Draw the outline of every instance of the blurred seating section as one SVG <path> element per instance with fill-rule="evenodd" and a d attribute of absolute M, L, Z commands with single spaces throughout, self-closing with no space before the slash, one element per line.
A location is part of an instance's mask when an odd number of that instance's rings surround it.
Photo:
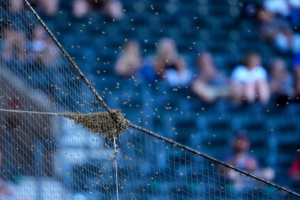
<path fill-rule="evenodd" d="M 225 75 L 229 75 L 234 67 L 241 63 L 243 54 L 249 50 L 259 52 L 263 59 L 263 66 L 267 66 L 270 59 L 276 56 L 283 57 L 291 66 L 291 55 L 282 55 L 261 39 L 258 34 L 256 17 L 243 16 L 243 7 L 249 3 L 262 3 L 258 0 L 175 0 L 171 1 L 163 0 L 121 0 L 126 13 L 121 20 L 115 21 L 100 13 L 92 12 L 83 19 L 77 19 L 71 16 L 72 0 L 60 0 L 60 12 L 54 17 L 48 17 L 41 15 L 47 25 L 80 67 L 83 72 L 91 82 L 95 83 L 95 87 L 99 94 L 106 92 L 104 99 L 111 108 L 120 107 L 128 119 L 136 124 L 189 146 L 209 155 L 221 158 L 224 152 L 231 149 L 232 134 L 235 129 L 242 128 L 249 131 L 252 152 L 259 160 L 261 166 L 274 168 L 276 175 L 275 182 L 299 191 L 299 188 L 293 188 L 288 176 L 288 170 L 300 146 L 300 104 L 290 101 L 288 105 L 277 106 L 274 102 L 264 107 L 256 104 L 249 106 L 236 106 L 232 103 L 224 100 L 212 105 L 206 104 L 195 98 L 189 88 L 182 88 L 175 92 L 164 81 L 159 81 L 150 86 L 142 80 L 124 79 L 117 77 L 114 73 L 114 64 L 121 52 L 120 48 L 126 39 L 134 39 L 140 42 L 143 56 L 156 54 L 156 43 L 165 36 L 171 36 L 178 46 L 178 51 L 185 56 L 189 69 L 196 73 L 195 62 L 199 52 L 208 51 L 213 54 L 216 65 Z M 169 110 L 165 109 L 166 105 L 173 108 Z M 162 92 L 167 90 L 167 96 Z M 130 95 L 130 102 L 126 102 Z M 152 4 L 154 10 L 150 9 Z"/>

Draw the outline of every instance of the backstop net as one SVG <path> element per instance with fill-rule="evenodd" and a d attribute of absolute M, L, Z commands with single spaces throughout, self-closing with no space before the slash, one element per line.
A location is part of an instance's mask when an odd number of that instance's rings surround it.
<path fill-rule="evenodd" d="M 1 58 L 0 67 L 0 150 L 1 154 L 0 165 L 0 199 L 144 199 L 170 199 L 174 200 L 189 199 L 201 199 L 205 200 L 226 199 L 300 199 L 298 194 L 235 168 L 180 144 L 137 126 L 128 121 L 121 111 L 111 109 L 104 103 L 103 98 L 112 93 L 104 87 L 103 91 L 96 92 L 92 85 L 80 71 L 76 63 L 76 57 L 70 57 L 26 0 L 21 2 L 21 8 L 16 9 L 10 0 L 1 0 L 0 13 Z M 116 90 L 123 86 L 115 83 Z"/>

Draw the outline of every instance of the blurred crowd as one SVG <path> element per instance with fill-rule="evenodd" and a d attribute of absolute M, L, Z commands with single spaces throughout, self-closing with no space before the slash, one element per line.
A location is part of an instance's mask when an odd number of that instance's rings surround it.
<path fill-rule="evenodd" d="M 121 2 L 120 2 L 116 0 L 110 1 L 112 0 L 74 0 L 73 3 L 72 9 L 72 13 L 75 18 L 82 18 L 86 16 L 89 12 L 94 11 L 99 12 L 108 16 L 114 19 L 119 20 L 123 17 L 123 11 Z M 55 16 L 58 12 L 58 11 L 60 0 L 29 0 L 29 2 L 35 9 L 36 10 L 42 13 L 47 16 Z M 22 0 L 13 0 L 14 4 L 12 4 L 19 8 L 21 3 L 22 5 Z"/>
<path fill-rule="evenodd" d="M 226 99 L 238 104 L 251 104 L 255 102 L 266 105 L 271 101 L 277 104 L 286 104 L 287 99 L 293 99 L 300 95 L 300 36 L 297 32 L 300 24 L 300 0 L 265 0 L 263 6 L 257 9 L 257 18 L 260 24 L 260 33 L 262 38 L 273 45 L 283 53 L 292 54 L 294 59 L 293 66 L 288 66 L 284 59 L 279 57 L 269 61 L 268 66 L 263 66 L 261 55 L 257 52 L 249 52 L 244 55 L 243 61 L 232 70 L 231 74 L 228 75 L 220 71 L 214 62 L 214 54 L 209 52 L 200 52 L 194 62 L 194 66 L 188 66 L 184 56 L 178 52 L 176 42 L 171 38 L 163 38 L 156 44 L 157 50 L 155 54 L 142 57 L 140 45 L 136 40 L 130 40 L 125 42 L 122 49 L 122 53 L 117 60 L 114 69 L 116 75 L 122 78 L 139 77 L 147 83 L 152 83 L 157 80 L 167 82 L 171 88 L 182 87 L 190 87 L 197 98 L 201 101 L 212 104 L 222 99 Z M 9 64 L 16 61 L 25 67 L 29 63 L 39 63 L 35 66 L 53 66 L 58 50 L 52 40 L 46 39 L 46 33 L 43 27 L 39 26 L 32 27 L 29 36 L 17 31 L 7 23 L 2 22 L 1 27 L 2 42 L 0 56 L 1 62 Z M 274 172 L 270 170 L 260 169 L 257 159 L 249 155 L 250 142 L 245 130 L 238 130 L 234 138 L 232 150 L 223 160 L 230 164 L 269 180 L 274 179 Z M 84 18 L 91 10 L 107 15 L 113 19 L 121 20 L 123 16 L 122 2 L 105 0 L 74 0 L 72 10 L 73 18 Z M 58 13 L 59 0 L 29 0 L 36 10 L 49 17 L 54 16 Z M 300 184 L 300 157 L 296 157 L 291 166 L 289 175 Z M 19 12 L 24 6 L 23 0 L 9 0 L 11 12 Z M 7 189 L 0 191 L 0 196 L 9 196 L 10 192 Z M 48 55 L 42 59 L 41 54 Z M 4 186 L 0 182 L 0 188 Z"/>
<path fill-rule="evenodd" d="M 291 51 L 294 55 L 294 65 L 291 73 L 284 60 L 279 57 L 269 61 L 269 66 L 262 66 L 261 56 L 256 52 L 250 52 L 245 55 L 243 62 L 236 66 L 229 76 L 219 71 L 217 66 L 214 63 L 214 55 L 209 52 L 203 52 L 199 53 L 195 61 L 195 67 L 187 65 L 184 57 L 178 52 L 175 41 L 170 38 L 164 38 L 156 44 L 157 50 L 156 54 L 142 58 L 139 42 L 133 40 L 125 43 L 122 51 L 123 53 L 117 61 L 115 67 L 116 74 L 121 77 L 128 77 L 140 75 L 148 82 L 152 82 L 157 79 L 165 79 L 171 87 L 181 87 L 190 85 L 195 95 L 204 102 L 213 103 L 220 99 L 230 99 L 238 104 L 242 103 L 246 103 L 250 104 L 256 101 L 264 105 L 268 104 L 270 99 L 274 98 L 276 102 L 284 102 L 287 97 L 291 99 L 300 94 L 300 52 L 296 49 L 300 47 L 297 42 L 298 35 L 294 32 L 292 27 L 297 28 L 298 22 L 297 17 L 300 11 L 298 10 L 299 4 L 297 0 L 284 1 L 279 0 L 275 3 L 266 0 L 263 7 L 257 11 L 257 17 L 261 23 L 260 26 L 261 36 L 268 41 L 274 42 L 279 49 L 285 52 Z M 45 36 L 45 30 L 40 26 L 32 27 L 31 31 L 30 38 L 23 33 L 17 31 L 7 23 L 1 23 L 1 30 L 4 42 L 2 43 L 1 60 L 4 62 L 11 62 L 11 59 L 16 59 L 25 64 L 29 62 L 38 62 L 46 65 L 52 62 L 56 55 L 55 46 L 51 40 L 47 40 Z M 122 19 L 122 4 L 116 1 L 98 0 L 99 1 L 81 0 L 74 0 L 73 5 L 72 15 L 77 18 L 83 17 L 93 9 L 118 20 Z M 53 16 L 58 13 L 59 0 L 48 1 L 46 0 L 29 0 L 36 10 L 48 16 Z M 9 2 L 13 12 L 17 12 L 22 9 L 24 2 L 21 0 L 13 0 Z M 43 53 L 47 54 L 46 58 L 41 59 L 40 54 Z"/>
<path fill-rule="evenodd" d="M 32 27 L 31 31 L 30 38 L 26 38 L 25 34 L 16 30 L 12 27 L 6 21 L 1 24 L 1 34 L 3 37 L 2 39 L 3 41 L 1 45 L 1 61 L 4 63 L 10 63 L 16 61 L 21 65 L 25 67 L 29 63 L 42 63 L 46 65 L 50 63 L 56 56 L 58 48 L 54 44 L 52 40 L 46 39 L 45 34 L 46 33 L 43 27 L 39 25 L 34 27 Z M 45 53 L 48 57 L 43 58 L 40 56 Z"/>
<path fill-rule="evenodd" d="M 186 64 L 184 57 L 178 53 L 175 42 L 170 38 L 164 38 L 158 42 L 156 55 L 143 58 L 141 56 L 140 47 L 137 41 L 130 41 L 126 42 L 123 48 L 123 53 L 115 64 L 115 71 L 118 76 L 126 78 L 133 76 L 141 76 L 143 80 L 147 80 L 148 82 L 152 82 L 157 79 L 165 79 L 171 87 L 180 87 L 191 86 L 196 97 L 207 103 L 213 103 L 220 99 L 229 99 L 239 104 L 244 103 L 249 104 L 258 102 L 264 105 L 268 104 L 272 97 L 277 102 L 284 103 L 287 98 L 291 99 L 300 94 L 296 83 L 298 79 L 296 71 L 290 74 L 284 60 L 280 58 L 276 58 L 270 61 L 267 71 L 261 64 L 261 56 L 256 52 L 250 52 L 245 55 L 242 63 L 234 68 L 230 76 L 227 76 L 219 71 L 213 60 L 213 55 L 208 52 L 199 53 L 195 62 L 196 68 L 196 74 L 191 73 L 195 70 Z"/>
<path fill-rule="evenodd" d="M 299 18 L 300 14 L 300 0 L 278 0 L 274 1 L 270 0 L 265 0 L 262 7 L 257 9 L 257 17 L 260 24 L 260 33 L 263 38 L 268 42 L 272 43 L 279 50 L 284 53 L 288 53 L 290 52 L 294 54 L 298 54 L 300 50 L 300 35 L 293 30 L 297 30 L 300 24 Z"/>
<path fill-rule="evenodd" d="M 274 45 L 277 49 L 283 53 L 287 53 L 292 54 L 294 58 L 293 65 L 294 76 L 295 94 L 299 96 L 300 90 L 300 34 L 298 33 L 300 22 L 300 0 L 276 0 L 278 1 L 265 0 L 262 8 L 258 9 L 258 19 L 260 23 L 260 32 L 262 37 L 268 42 Z"/>

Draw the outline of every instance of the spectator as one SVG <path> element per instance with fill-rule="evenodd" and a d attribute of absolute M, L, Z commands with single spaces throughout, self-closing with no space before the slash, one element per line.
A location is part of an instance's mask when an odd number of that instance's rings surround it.
<path fill-rule="evenodd" d="M 36 10 L 40 11 L 45 15 L 51 17 L 56 15 L 58 10 L 59 2 L 59 0 L 29 0 L 29 2 Z"/>
<path fill-rule="evenodd" d="M 124 52 L 122 56 L 118 59 L 115 66 L 115 70 L 116 74 L 122 77 L 130 77 L 140 71 L 140 70 L 142 66 L 142 59 L 140 55 L 140 48 L 139 43 L 133 40 L 131 41 L 126 42 L 123 48 Z"/>
<path fill-rule="evenodd" d="M 3 42 L 2 41 L 1 47 L 1 58 L 2 62 L 7 63 L 11 61 L 13 49 L 12 50 L 13 46 L 13 31 L 11 27 L 7 24 L 6 23 L 2 23 L 1 26 L 1 34 Z"/>
<path fill-rule="evenodd" d="M 88 1 L 94 10 L 99 11 L 105 14 L 114 19 L 119 20 L 123 17 L 123 7 L 120 1 L 114 0 L 97 0 L 97 2 L 94 0 L 88 0 Z"/>
<path fill-rule="evenodd" d="M 253 52 L 246 54 L 244 61 L 244 65 L 240 65 L 235 68 L 232 73 L 232 79 L 233 83 L 248 103 L 253 103 L 258 96 L 259 102 L 263 104 L 267 104 L 269 100 L 270 96 L 270 89 L 269 85 L 267 81 L 267 72 L 263 67 L 259 65 L 261 61 L 260 56 L 256 53 Z"/>
<path fill-rule="evenodd" d="M 270 70 L 270 87 L 272 95 L 276 97 L 277 103 L 285 103 L 288 97 L 292 97 L 294 94 L 293 83 L 292 79 L 291 74 L 287 71 L 285 63 L 282 59 L 277 58 L 271 63 Z"/>
<path fill-rule="evenodd" d="M 90 8 L 88 3 L 87 0 L 75 0 L 73 4 L 73 8 L 72 10 L 73 16 L 77 18 L 81 18 L 85 16 L 89 11 Z"/>
<path fill-rule="evenodd" d="M 154 83 L 154 81 L 161 78 L 157 72 L 156 73 L 154 66 L 155 62 L 155 58 L 154 60 L 153 56 L 145 56 L 147 57 L 143 59 L 143 66 L 141 72 L 141 74 L 144 80 L 150 83 Z"/>
<path fill-rule="evenodd" d="M 182 86 L 186 86 L 190 80 L 189 77 L 191 74 L 187 68 L 184 58 L 177 52 L 176 46 L 173 41 L 169 38 L 165 38 L 160 40 L 158 44 L 158 48 L 157 53 L 158 54 L 157 59 L 154 65 L 154 69 L 161 77 L 166 76 L 166 78 L 171 87 L 175 87 Z"/>
<path fill-rule="evenodd" d="M 231 152 L 223 158 L 224 162 L 225 162 L 244 171 L 248 172 L 263 178 L 267 180 L 272 180 L 274 177 L 274 171 L 270 169 L 264 170 L 266 169 L 259 169 L 258 162 L 255 157 L 251 156 L 248 151 L 249 151 L 250 143 L 249 139 L 245 130 L 238 130 L 235 134 L 235 136 L 233 140 L 233 148 Z M 230 178 L 236 181 L 235 185 L 236 184 L 239 184 L 240 180 L 239 179 L 243 177 L 238 177 L 238 173 L 237 173 L 233 170 L 223 167 L 220 168 L 220 169 L 222 173 L 226 173 Z"/>
<path fill-rule="evenodd" d="M 49 16 L 53 16 L 57 14 L 58 10 L 59 2 L 59 0 L 50 0 L 52 1 L 46 0 L 40 0 L 40 5 L 45 15 Z"/>
<path fill-rule="evenodd" d="M 268 9 L 262 8 L 261 8 L 258 13 L 258 19 L 260 23 L 260 27 L 259 30 L 263 38 L 268 41 L 271 42 L 273 41 L 277 34 L 281 32 L 281 30 L 291 30 L 291 27 L 288 21 L 285 19 L 281 17 L 276 17 L 276 14 L 267 10 Z"/>
<path fill-rule="evenodd" d="M 3 181 L 0 181 L 0 198 L 1 200 L 4 199 L 10 198 L 12 196 L 12 192 L 11 191 Z M 0 151 L 0 166 L 2 166 L 2 154 Z"/>
<path fill-rule="evenodd" d="M 119 20 L 123 17 L 123 7 L 121 3 L 122 2 L 117 1 L 105 0 L 100 0 L 96 1 L 92 0 L 75 0 L 73 6 L 73 15 L 77 18 L 81 18 L 87 15 L 89 11 L 93 9 L 93 10 L 102 12 L 103 13 L 114 19 Z"/>
<path fill-rule="evenodd" d="M 156 73 L 153 66 L 154 61 L 153 57 L 149 56 L 148 56 L 144 59 L 140 56 L 141 52 L 140 50 L 140 46 L 138 42 L 134 40 L 125 43 L 122 51 L 123 53 L 119 59 L 117 61 L 114 69 L 116 74 L 121 77 L 128 78 L 126 77 L 137 76 L 141 76 L 143 80 L 148 82 L 152 84 L 155 80 L 160 78 Z"/>
<path fill-rule="evenodd" d="M 258 19 L 260 22 L 260 26 L 259 30 L 261 35 L 266 41 L 271 42 L 282 52 L 285 53 L 292 52 L 296 53 L 300 51 L 300 35 L 298 34 L 294 34 L 293 31 L 291 24 L 287 19 L 281 16 L 279 16 L 276 12 L 277 7 L 271 7 L 269 8 L 261 8 L 258 13 Z M 274 1 L 270 2 L 274 4 Z M 288 11 L 283 11 L 286 12 Z"/>
<path fill-rule="evenodd" d="M 290 29 L 286 29 L 282 30 L 279 30 L 278 34 L 276 34 L 275 39 L 275 45 L 281 52 L 286 53 L 293 52 L 291 53 L 296 53 L 300 52 L 300 47 L 299 49 L 300 43 L 300 35 L 295 33 Z"/>
<path fill-rule="evenodd" d="M 32 56 L 29 56 L 28 53 L 26 40 L 24 34 L 22 33 L 15 32 L 15 35 L 17 35 L 17 37 L 15 37 L 14 45 L 14 50 L 17 55 L 17 62 L 21 65 L 19 66 L 23 66 L 31 59 L 32 61 Z"/>
<path fill-rule="evenodd" d="M 43 62 L 44 59 L 41 57 L 41 53 L 45 51 L 46 47 L 45 34 L 44 28 L 38 25 L 34 27 L 32 31 L 32 41 L 30 45 L 32 51 L 35 58 L 36 62 L 40 63 Z"/>
<path fill-rule="evenodd" d="M 14 195 L 12 191 L 10 190 L 8 186 L 5 182 L 1 180 L 0 183 L 0 200 L 17 200 Z M 2 154 L 0 151 L 0 166 L 2 166 Z M 20 198 L 19 200 L 21 200 Z"/>
<path fill-rule="evenodd" d="M 33 39 L 32 46 L 32 50 L 35 52 L 39 52 L 44 51 L 44 50 L 46 47 L 45 36 L 45 32 L 43 27 L 39 25 L 35 26 L 32 32 L 32 41 Z"/>
<path fill-rule="evenodd" d="M 212 57 L 213 56 L 209 53 L 203 53 L 198 57 L 197 62 L 197 67 L 200 73 L 200 75 L 193 81 L 192 85 L 192 89 L 196 96 L 208 103 L 212 103 L 214 102 L 219 98 L 228 98 L 232 96 L 234 92 L 230 89 L 228 80 L 222 76 L 221 77 L 214 65 Z"/>
<path fill-rule="evenodd" d="M 245 130 L 240 130 L 236 131 L 235 136 L 233 140 L 233 147 L 232 151 L 229 155 L 225 157 L 224 161 L 229 164 L 239 168 L 239 169 L 247 171 L 252 173 L 256 171 L 258 167 L 258 164 L 256 159 L 248 154 L 249 146 L 250 148 L 250 143 L 249 139 Z"/>
<path fill-rule="evenodd" d="M 58 47 L 54 44 L 52 40 L 46 37 L 46 33 L 43 27 L 39 25 L 38 25 L 33 28 L 31 36 L 32 36 L 32 40 L 30 44 L 30 48 L 32 52 L 31 56 L 27 56 L 27 59 L 31 60 L 35 60 L 39 64 L 36 66 L 44 66 L 40 64 L 42 64 L 49 65 L 47 64 L 53 63 L 58 55 Z M 42 54 L 46 54 L 48 56 L 42 56 Z"/>
<path fill-rule="evenodd" d="M 7 65 L 14 61 L 20 61 L 19 64 L 24 62 L 27 58 L 27 54 L 28 53 L 23 50 L 26 49 L 26 45 L 25 38 L 24 34 L 18 31 L 13 29 L 9 24 L 5 23 L 4 22 L 1 26 L 1 32 L 3 43 L 2 41 L 1 47 L 2 45 L 1 58 L 2 62 L 7 64 Z M 13 60 L 13 55 L 15 56 Z"/>
<path fill-rule="evenodd" d="M 49 65 L 50 64 L 54 64 L 51 66 L 56 67 L 57 63 L 56 64 L 57 56 L 58 58 L 60 52 L 61 52 L 60 50 L 54 42 L 49 38 L 45 40 L 46 42 L 45 55 L 47 55 L 46 58 L 43 59 L 44 65 L 45 63 L 48 67 Z"/>
<path fill-rule="evenodd" d="M 280 14 L 280 15 L 285 17 L 289 15 L 290 11 L 289 5 L 287 0 L 275 0 L 277 1 L 271 0 L 264 0 L 264 6 L 268 11 L 273 13 Z"/>
<path fill-rule="evenodd" d="M 19 12 L 23 9 L 24 1 L 20 0 L 13 0 L 9 1 L 10 3 L 11 11 L 14 13 Z"/>
<path fill-rule="evenodd" d="M 9 199 L 14 200 L 13 196 L 12 198 L 12 193 L 11 191 L 3 181 L 0 181 L 0 199 L 3 200 Z"/>

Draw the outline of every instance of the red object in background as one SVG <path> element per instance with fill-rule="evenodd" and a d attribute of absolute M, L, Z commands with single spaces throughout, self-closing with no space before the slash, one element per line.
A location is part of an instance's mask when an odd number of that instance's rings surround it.
<path fill-rule="evenodd" d="M 19 103 L 19 99 L 15 97 L 14 97 L 10 99 L 9 105 L 9 109 L 12 110 L 19 110 L 20 108 Z M 8 123 L 12 129 L 17 128 L 17 118 L 13 113 L 13 116 L 9 116 L 8 121 Z"/>
<path fill-rule="evenodd" d="M 290 168 L 289 173 L 291 178 L 295 179 L 299 179 L 300 177 L 300 155 L 298 155 L 294 160 Z"/>
<path fill-rule="evenodd" d="M 13 110 L 19 110 L 19 100 L 15 97 L 13 97 L 10 101 L 10 109 Z"/>

